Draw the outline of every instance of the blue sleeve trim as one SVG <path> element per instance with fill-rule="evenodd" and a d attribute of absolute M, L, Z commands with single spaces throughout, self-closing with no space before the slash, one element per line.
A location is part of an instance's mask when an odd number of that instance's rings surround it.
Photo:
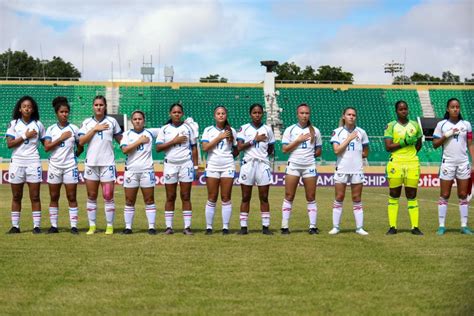
<path fill-rule="evenodd" d="M 44 136 L 46 137 L 42 138 L 46 140 L 47 139 L 52 140 L 52 137 L 48 136 Z"/>
<path fill-rule="evenodd" d="M 440 136 L 436 135 L 433 134 L 433 138 L 440 139 L 438 138 L 442 138 Z"/>
<path fill-rule="evenodd" d="M 208 143 L 210 141 L 206 140 L 201 140 L 201 143 L 205 143 L 204 142 Z"/>
<path fill-rule="evenodd" d="M 276 143 L 274 142 L 272 142 L 267 144 L 272 145 Z"/>
<path fill-rule="evenodd" d="M 79 132 L 78 135 L 79 136 L 85 135 L 85 133 Z"/>
<path fill-rule="evenodd" d="M 363 143 L 362 146 L 364 147 L 368 147 L 369 145 L 369 143 Z"/>
<path fill-rule="evenodd" d="M 10 137 L 14 139 L 17 138 L 15 136 L 10 134 L 6 134 L 5 137 Z"/>
<path fill-rule="evenodd" d="M 331 144 L 336 143 L 336 144 L 340 144 L 340 142 L 336 141 L 330 141 Z"/>
<path fill-rule="evenodd" d="M 319 148 L 317 147 L 321 148 L 323 146 L 321 145 L 317 145 L 313 148 Z"/>
<path fill-rule="evenodd" d="M 120 149 L 121 148 L 129 145 L 127 144 L 124 144 L 120 145 Z"/>
<path fill-rule="evenodd" d="M 288 145 L 290 143 L 286 142 L 283 142 L 280 144 L 284 145 Z"/>
<path fill-rule="evenodd" d="M 118 133 L 114 133 L 113 136 L 120 135 L 124 134 L 123 133 L 122 131 Z"/>
<path fill-rule="evenodd" d="M 237 138 L 238 142 L 239 140 L 244 142 L 246 141 L 242 138 Z"/>
<path fill-rule="evenodd" d="M 157 142 L 154 144 L 163 144 L 163 142 Z"/>

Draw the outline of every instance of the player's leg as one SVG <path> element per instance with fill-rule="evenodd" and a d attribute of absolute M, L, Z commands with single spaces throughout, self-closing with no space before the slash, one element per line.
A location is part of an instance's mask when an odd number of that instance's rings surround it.
<path fill-rule="evenodd" d="M 445 224 L 447 213 L 448 205 L 448 201 L 450 197 L 451 192 L 453 183 L 453 180 L 446 180 L 442 178 L 440 180 L 440 196 L 438 202 L 438 214 L 439 226 L 437 232 L 438 235 L 444 235 L 446 231 Z"/>
<path fill-rule="evenodd" d="M 218 176 L 219 172 L 213 172 L 211 177 L 207 175 L 211 173 L 206 171 L 206 185 L 208 193 L 207 201 L 205 207 L 206 229 L 206 234 L 212 234 L 214 214 L 215 214 L 216 204 L 219 191 L 220 179 Z"/>
<path fill-rule="evenodd" d="M 86 185 L 87 197 L 87 202 L 86 206 L 89 224 L 89 229 L 87 235 L 95 234 L 96 230 L 96 224 L 97 202 L 98 193 L 100 182 L 100 176 L 98 172 L 98 167 L 93 167 L 85 166 L 84 175 Z"/>
<path fill-rule="evenodd" d="M 399 206 L 399 200 L 401 193 L 404 180 L 403 172 L 402 167 L 399 163 L 395 163 L 391 160 L 387 165 L 386 170 L 386 174 L 388 179 L 389 185 L 388 211 L 389 223 L 390 227 L 386 235 L 391 235 L 397 233 L 397 221 Z"/>
<path fill-rule="evenodd" d="M 285 196 L 282 205 L 282 215 L 281 234 L 290 234 L 289 227 L 289 221 L 291 217 L 292 207 L 298 184 L 299 184 L 300 176 L 298 175 L 291 174 L 287 167 L 287 171 L 285 177 Z"/>
<path fill-rule="evenodd" d="M 467 199 L 468 194 L 469 178 L 465 179 L 456 179 L 457 185 L 457 192 L 459 200 L 459 207 L 461 226 L 461 233 L 463 234 L 472 235 L 473 233 L 468 226 L 468 217 L 469 203 Z"/>
<path fill-rule="evenodd" d="M 221 194 L 222 208 L 222 214 L 223 228 L 222 233 L 225 235 L 229 233 L 229 225 L 232 212 L 232 206 L 231 195 L 233 186 L 234 178 L 232 174 L 232 177 L 222 177 L 220 183 Z"/>
<path fill-rule="evenodd" d="M 363 181 L 363 177 L 353 182 L 360 182 L 358 183 L 351 183 L 351 191 L 353 206 L 353 212 L 355 220 L 356 226 L 356 233 L 360 235 L 369 235 L 363 228 L 364 224 L 364 217 L 363 206 L 361 196 L 362 198 L 363 183 L 358 181 Z M 353 178 L 358 177 L 357 175 L 354 175 Z"/>
<path fill-rule="evenodd" d="M 114 181 L 102 182 L 101 180 L 102 194 L 104 199 L 105 211 L 107 226 L 105 234 L 109 235 L 113 234 L 113 227 L 115 215 L 114 189 L 115 183 Z"/>
<path fill-rule="evenodd" d="M 270 222 L 270 209 L 268 197 L 270 185 L 264 185 L 262 186 L 258 186 L 259 197 L 260 203 L 261 216 L 262 224 L 262 233 L 266 235 L 272 235 L 273 233 L 269 230 Z"/>
<path fill-rule="evenodd" d="M 307 211 L 309 219 L 309 234 L 319 234 L 319 230 L 317 227 L 317 214 L 318 210 L 317 205 L 315 198 L 316 198 L 316 192 L 317 180 L 316 176 L 306 177 L 303 176 L 303 182 L 305 190 L 305 195 L 307 203 Z"/>
<path fill-rule="evenodd" d="M 180 196 L 182 203 L 183 216 L 184 224 L 184 228 L 183 233 L 187 235 L 192 235 L 191 227 L 192 219 L 192 213 L 191 194 L 192 182 L 180 182 Z"/>
<path fill-rule="evenodd" d="M 408 209 L 412 228 L 411 232 L 415 235 L 424 235 L 419 229 L 419 206 L 417 198 L 417 191 L 419 179 L 420 167 L 418 162 L 407 164 L 405 184 L 405 194 L 407 198 Z"/>
<path fill-rule="evenodd" d="M 33 220 L 33 233 L 38 234 L 36 233 L 41 233 L 40 227 L 41 223 L 41 210 L 40 191 L 40 187 L 41 183 L 40 182 L 34 183 L 27 182 L 28 187 L 29 191 L 29 195 L 31 203 Z"/>
<path fill-rule="evenodd" d="M 126 187 L 124 186 L 125 199 L 124 216 L 125 224 L 125 228 L 123 232 L 121 233 L 126 234 L 132 234 L 133 218 L 134 220 L 135 211 L 135 207 L 137 195 L 139 189 L 138 186 L 134 185 L 132 186 Z"/>
<path fill-rule="evenodd" d="M 145 206 L 146 215 L 148 223 L 148 233 L 151 235 L 156 235 L 155 220 L 156 222 L 156 208 L 154 196 L 154 191 L 155 187 L 153 186 L 151 187 L 142 187 L 141 189 L 144 200 Z"/>
<path fill-rule="evenodd" d="M 177 195 L 177 182 L 173 183 L 165 183 L 166 200 L 165 203 L 165 223 L 166 229 L 165 234 L 173 234 L 173 224 L 175 204 L 176 199 Z"/>
<path fill-rule="evenodd" d="M 248 219 L 250 203 L 252 195 L 252 188 L 254 188 L 250 185 L 241 184 L 241 191 L 242 195 L 240 209 L 240 223 L 241 229 L 239 233 L 240 234 L 247 234 L 248 232 Z"/>
<path fill-rule="evenodd" d="M 333 203 L 333 228 L 329 232 L 329 234 L 334 235 L 339 233 L 340 229 L 340 220 L 342 216 L 343 208 L 343 202 L 345 198 L 345 194 L 346 190 L 348 175 L 344 174 L 340 174 L 334 173 L 335 186 L 335 199 Z"/>
<path fill-rule="evenodd" d="M 77 223 L 78 225 L 78 213 L 77 192 L 77 183 L 67 183 L 66 185 L 65 183 L 66 196 L 68 201 L 69 211 L 69 216 L 71 229 L 71 233 L 74 234 L 78 234 Z"/>
<path fill-rule="evenodd" d="M 24 183 L 11 183 L 12 200 L 11 205 L 11 220 L 12 226 L 10 230 L 9 229 L 9 233 L 20 233 L 20 217 L 22 204 L 23 192 Z"/>
<path fill-rule="evenodd" d="M 48 233 L 58 233 L 58 229 L 57 228 L 58 224 L 59 202 L 60 197 L 61 183 L 48 183 L 50 197 L 49 210 L 49 214 L 51 227 L 48 231 Z"/>

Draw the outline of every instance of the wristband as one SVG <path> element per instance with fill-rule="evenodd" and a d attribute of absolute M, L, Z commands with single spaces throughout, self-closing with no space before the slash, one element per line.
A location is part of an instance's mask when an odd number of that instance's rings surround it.
<path fill-rule="evenodd" d="M 26 135 L 27 134 L 24 134 L 20 137 L 24 140 L 27 140 L 28 139 Z"/>
<path fill-rule="evenodd" d="M 198 170 L 199 167 L 198 166 L 194 166 L 194 170 Z"/>

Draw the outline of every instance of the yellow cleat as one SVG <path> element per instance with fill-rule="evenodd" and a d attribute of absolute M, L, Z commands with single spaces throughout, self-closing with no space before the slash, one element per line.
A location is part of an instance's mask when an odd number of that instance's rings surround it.
<path fill-rule="evenodd" d="M 86 235 L 91 235 L 95 234 L 96 230 L 96 226 L 94 225 L 92 226 L 90 226 L 88 231 L 87 231 Z"/>
<path fill-rule="evenodd" d="M 114 229 L 113 226 L 109 225 L 108 225 L 105 232 L 106 235 L 112 235 L 114 233 Z"/>

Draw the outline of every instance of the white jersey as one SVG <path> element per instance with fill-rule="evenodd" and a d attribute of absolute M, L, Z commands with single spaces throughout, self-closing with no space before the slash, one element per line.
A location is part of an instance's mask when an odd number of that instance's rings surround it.
<path fill-rule="evenodd" d="M 192 146 L 196 145 L 196 140 L 197 136 L 189 126 L 188 124 L 183 123 L 177 127 L 170 122 L 159 130 L 156 141 L 156 144 L 162 144 L 167 143 L 175 138 L 179 134 L 187 137 L 187 141 L 184 143 L 174 145 L 168 148 L 165 152 L 165 159 L 171 163 L 175 162 L 179 162 L 187 160 L 192 160 Z"/>
<path fill-rule="evenodd" d="M 270 127 L 266 125 L 262 124 L 257 128 L 251 123 L 247 123 L 249 124 L 242 125 L 237 135 L 237 140 L 244 141 L 242 142 L 247 143 L 253 140 L 257 134 L 261 135 L 263 134 L 267 136 L 267 140 L 253 144 L 252 146 L 244 150 L 244 155 L 243 159 L 246 160 L 256 159 L 259 160 L 268 161 L 268 146 L 275 143 L 274 135 Z"/>
<path fill-rule="evenodd" d="M 115 164 L 113 141 L 115 136 L 122 133 L 121 129 L 117 121 L 112 117 L 106 116 L 99 122 L 93 117 L 84 120 L 79 131 L 79 136 L 84 135 L 91 130 L 98 124 L 102 124 L 107 123 L 110 127 L 106 130 L 96 132 L 88 144 L 85 165 L 90 166 L 110 166 Z"/>
<path fill-rule="evenodd" d="M 441 138 L 443 134 L 452 129 L 456 127 L 459 131 L 459 135 L 454 135 L 447 139 L 443 144 L 443 152 L 442 156 L 443 162 L 457 164 L 468 162 L 469 158 L 467 154 L 468 147 L 467 142 L 468 137 L 472 137 L 472 126 L 468 121 L 462 120 L 459 121 L 455 124 L 448 120 L 445 119 L 437 123 L 433 136 L 435 138 Z"/>
<path fill-rule="evenodd" d="M 126 167 L 126 171 L 137 171 L 142 172 L 149 171 L 153 170 L 153 161 L 152 157 L 153 143 L 153 139 L 157 137 L 158 129 L 145 129 L 139 133 L 132 129 L 124 133 L 124 134 L 119 147 L 127 146 L 137 141 L 139 137 L 143 135 L 149 139 L 148 143 L 141 144 L 133 151 L 128 154 L 125 163 Z"/>
<path fill-rule="evenodd" d="M 44 139 L 45 131 L 43 124 L 39 121 L 31 120 L 28 124 L 21 119 L 17 119 L 11 121 L 8 128 L 6 133 L 6 137 L 10 137 L 14 139 L 20 138 L 25 134 L 27 130 L 36 130 L 37 136 L 25 140 L 18 146 L 13 149 L 11 159 L 12 157 L 12 162 L 23 165 L 27 165 L 33 162 L 39 161 L 40 157 L 38 149 L 39 141 Z"/>
<path fill-rule="evenodd" d="M 346 148 L 342 153 L 337 156 L 336 169 L 338 173 L 352 174 L 359 173 L 363 172 L 363 148 L 369 144 L 368 136 L 364 130 L 356 126 L 355 131 L 357 132 L 358 136 L 350 142 Z M 330 141 L 332 145 L 333 143 L 340 144 L 344 142 L 353 131 L 349 131 L 344 127 L 340 127 L 333 131 L 332 136 Z"/>
<path fill-rule="evenodd" d="M 303 165 L 311 165 L 315 163 L 315 159 L 314 154 L 315 148 L 322 146 L 322 138 L 319 129 L 313 126 L 315 134 L 314 137 L 314 143 L 311 143 L 311 140 L 305 141 L 298 145 L 290 154 L 288 161 L 296 164 Z M 308 126 L 303 128 L 298 124 L 294 124 L 285 129 L 282 139 L 282 145 L 287 145 L 291 143 L 297 139 L 300 135 L 305 134 L 310 134 L 310 130 Z"/>
<path fill-rule="evenodd" d="M 78 142 L 78 132 L 79 130 L 77 126 L 68 123 L 65 127 L 61 127 L 57 124 L 52 125 L 46 130 L 45 139 L 49 139 L 50 141 L 54 141 L 60 138 L 61 135 L 65 132 L 70 131 L 72 135 L 69 138 L 62 142 L 52 150 L 49 160 L 49 164 L 55 167 L 55 168 L 66 169 L 73 167 L 77 165 L 77 160 L 75 154 L 76 145 Z"/>
<path fill-rule="evenodd" d="M 233 150 L 233 147 L 237 146 L 237 135 L 235 129 L 231 128 L 232 133 L 233 137 L 233 142 L 231 143 L 226 139 L 221 140 L 216 146 L 207 152 L 207 164 L 206 169 L 218 171 L 225 170 L 235 166 L 234 162 L 234 158 L 232 154 Z M 215 126 L 210 126 L 205 128 L 202 137 L 201 142 L 210 142 L 216 138 L 220 134 L 225 132 L 225 130 L 220 129 Z"/>

